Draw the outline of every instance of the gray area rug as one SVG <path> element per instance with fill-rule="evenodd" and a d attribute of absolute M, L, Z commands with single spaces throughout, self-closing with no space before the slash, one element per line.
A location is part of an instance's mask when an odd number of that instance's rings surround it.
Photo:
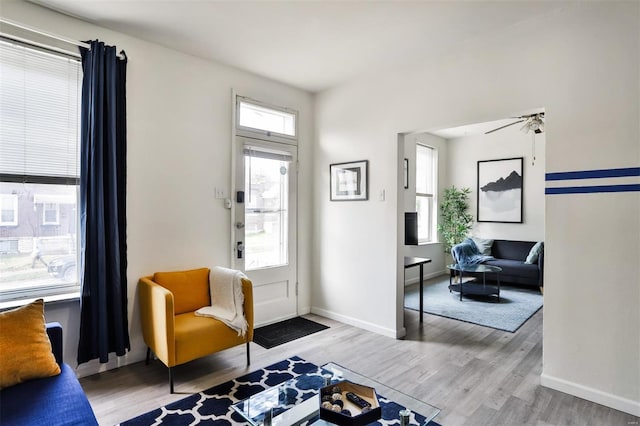
<path fill-rule="evenodd" d="M 448 292 L 449 276 L 444 276 L 425 281 L 424 290 L 424 312 L 449 318 L 472 323 L 505 331 L 514 332 L 519 328 L 543 306 L 543 297 L 537 289 L 522 288 L 505 285 L 501 286 L 500 297 L 500 304 L 495 296 L 464 296 L 461 301 L 457 292 Z M 419 311 L 419 283 L 405 287 L 405 308 Z"/>

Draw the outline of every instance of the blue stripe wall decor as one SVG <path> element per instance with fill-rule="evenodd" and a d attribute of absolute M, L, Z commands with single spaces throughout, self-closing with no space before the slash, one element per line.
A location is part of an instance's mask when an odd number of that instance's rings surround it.
<path fill-rule="evenodd" d="M 544 193 L 548 195 L 569 194 L 600 193 L 625 192 L 636 192 L 640 191 L 640 167 L 605 169 L 563 172 L 546 173 L 545 178 L 547 185 Z M 587 179 L 603 179 L 602 185 L 595 185 L 590 182 L 582 184 L 579 181 Z M 560 181 L 578 181 L 573 183 L 569 186 L 553 186 L 549 183 Z M 620 182 L 620 179 L 625 179 L 624 183 Z"/>

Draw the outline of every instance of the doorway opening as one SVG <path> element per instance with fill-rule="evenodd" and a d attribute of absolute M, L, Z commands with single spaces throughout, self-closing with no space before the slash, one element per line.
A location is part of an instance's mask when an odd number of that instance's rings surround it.
<path fill-rule="evenodd" d="M 417 288 L 419 281 L 419 268 L 403 268 L 403 257 L 429 258 L 431 262 L 423 264 L 423 278 L 431 283 L 443 279 L 448 280 L 449 272 L 448 265 L 454 263 L 449 251 L 445 251 L 439 227 L 441 218 L 439 205 L 446 188 L 469 188 L 468 211 L 474 218 L 468 235 L 480 238 L 536 242 L 545 240 L 545 122 L 544 109 L 539 108 L 515 115 L 511 118 L 429 131 L 398 134 L 398 250 L 397 317 L 400 331 L 420 326 L 418 312 L 409 310 L 409 315 L 405 315 L 406 293 Z M 481 162 L 522 157 L 522 223 L 478 221 L 478 168 Z M 419 211 L 420 186 L 425 183 L 416 181 L 420 176 L 421 160 L 416 154 L 422 145 L 435 149 L 437 159 L 434 168 L 433 177 L 435 187 L 433 225 L 436 236 L 435 240 L 413 244 L 405 244 L 405 213 Z M 405 186 L 405 176 L 409 176 Z"/>

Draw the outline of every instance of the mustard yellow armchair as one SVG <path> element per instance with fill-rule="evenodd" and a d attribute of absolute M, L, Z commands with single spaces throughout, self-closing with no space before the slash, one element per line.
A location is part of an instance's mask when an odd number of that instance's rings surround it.
<path fill-rule="evenodd" d="M 253 338 L 253 325 L 254 321 L 252 283 L 249 279 L 242 279 L 242 287 L 244 295 L 244 314 L 248 324 L 247 331 L 243 337 L 220 321 L 209 317 L 196 316 L 194 312 L 198 309 L 211 304 L 209 285 L 209 268 L 202 268 L 193 270 L 172 272 L 158 272 L 153 275 L 141 278 L 138 283 L 139 302 L 144 342 L 148 345 L 146 362 L 148 365 L 151 351 L 169 368 L 170 393 L 174 393 L 173 367 L 216 352 L 246 343 L 247 365 L 250 365 L 250 348 L 249 343 Z"/>

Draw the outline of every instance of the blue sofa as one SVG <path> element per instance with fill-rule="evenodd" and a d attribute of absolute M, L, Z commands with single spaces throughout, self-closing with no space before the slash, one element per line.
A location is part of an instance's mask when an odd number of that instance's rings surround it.
<path fill-rule="evenodd" d="M 537 242 L 506 240 L 494 240 L 491 247 L 490 255 L 495 258 L 492 260 L 486 260 L 481 263 L 502 268 L 499 278 L 501 283 L 512 283 L 540 288 L 542 289 L 543 285 L 544 271 L 544 248 L 540 251 L 538 259 L 535 263 L 530 264 L 524 263 L 530 251 Z M 486 273 L 486 280 L 496 281 L 497 277 L 495 273 Z M 481 273 L 465 273 L 465 275 L 473 275 L 479 278 L 483 278 Z M 452 249 L 452 255 L 456 263 L 458 263 L 454 249 Z M 454 271 L 450 271 L 452 277 Z"/>
<path fill-rule="evenodd" d="M 47 330 L 52 346 L 52 351 L 61 369 L 61 374 L 51 377 L 32 380 L 9 387 L 0 391 L 0 425 L 5 426 L 41 425 L 46 426 L 69 425 L 98 425 L 96 418 L 85 394 L 71 367 L 62 361 L 62 326 L 58 323 L 47 323 Z"/>

